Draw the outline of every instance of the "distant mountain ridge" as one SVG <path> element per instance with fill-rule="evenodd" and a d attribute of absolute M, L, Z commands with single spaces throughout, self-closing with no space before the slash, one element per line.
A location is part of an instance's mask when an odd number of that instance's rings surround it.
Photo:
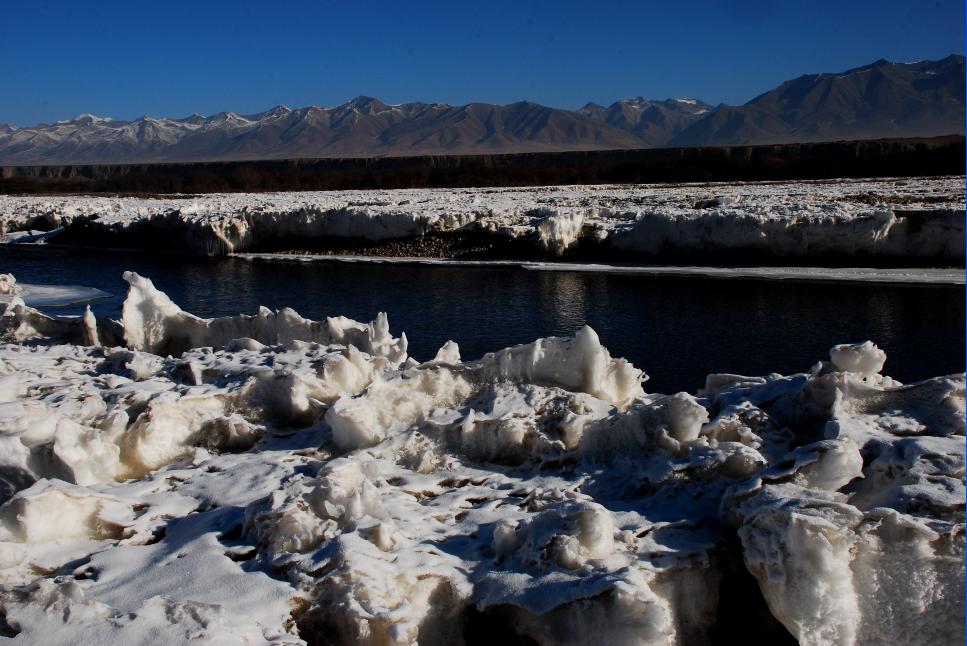
<path fill-rule="evenodd" d="M 739 107 L 721 106 L 669 142 L 673 146 L 718 145 L 803 142 L 839 139 L 861 139 L 900 136 L 927 136 L 964 133 L 965 111 L 965 58 L 953 55 L 942 60 L 900 64 L 880 60 L 868 65 L 836 74 L 805 75 L 786 82 Z"/>
<path fill-rule="evenodd" d="M 928 136 L 965 133 L 965 57 L 953 55 L 941 60 L 901 64 L 882 60 L 841 73 L 806 75 L 786 82 L 740 106 L 712 106 L 691 97 L 658 101 L 638 97 L 604 106 L 590 103 L 575 111 L 552 108 L 526 101 L 503 105 L 476 103 L 460 106 L 421 102 L 393 105 L 362 96 L 330 109 L 312 106 L 293 110 L 281 105 L 251 116 L 225 112 L 207 117 L 195 115 L 181 119 L 143 117 L 132 121 L 116 121 L 84 113 L 73 120 L 22 128 L 0 123 L 0 165 L 166 162 L 540 152 L 810 142 L 827 140 Z"/>

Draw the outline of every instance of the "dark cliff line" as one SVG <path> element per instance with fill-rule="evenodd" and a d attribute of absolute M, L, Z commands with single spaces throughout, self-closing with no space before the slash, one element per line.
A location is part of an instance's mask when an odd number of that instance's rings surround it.
<path fill-rule="evenodd" d="M 940 137 L 710 148 L 685 148 L 487 155 L 322 159 L 156 164 L 36 166 L 8 166 L 0 168 L 0 194 L 69 194 L 76 193 L 143 194 L 365 189 L 525 186 L 573 184 L 702 182 L 709 181 L 756 181 L 901 176 L 959 175 L 965 172 L 965 137 L 959 134 Z"/>

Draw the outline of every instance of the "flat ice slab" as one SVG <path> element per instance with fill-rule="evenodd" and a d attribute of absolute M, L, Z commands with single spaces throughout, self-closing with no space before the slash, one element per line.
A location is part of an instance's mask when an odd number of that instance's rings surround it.
<path fill-rule="evenodd" d="M 56 285 L 21 284 L 22 291 L 21 296 L 26 305 L 34 307 L 46 307 L 65 306 L 86 303 L 95 300 L 112 297 L 109 293 L 93 287 L 65 285 L 61 286 Z"/>
<path fill-rule="evenodd" d="M 18 295 L 26 305 L 33 307 L 55 307 L 81 304 L 104 298 L 109 298 L 111 294 L 93 287 L 66 285 L 46 285 L 23 283 L 18 283 L 19 291 Z M 0 303 L 10 302 L 11 294 L 0 294 Z"/>

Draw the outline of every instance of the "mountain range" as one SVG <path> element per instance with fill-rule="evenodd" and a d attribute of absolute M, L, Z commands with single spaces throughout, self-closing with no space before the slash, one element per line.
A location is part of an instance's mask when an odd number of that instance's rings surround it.
<path fill-rule="evenodd" d="M 605 106 L 590 103 L 575 112 L 527 102 L 499 105 L 480 103 L 456 106 L 440 103 L 386 104 L 372 97 L 358 97 L 332 109 L 312 106 L 292 110 L 282 105 L 251 116 L 225 112 L 207 117 L 196 115 L 180 119 L 142 117 L 132 121 L 117 121 L 84 113 L 73 120 L 22 128 L 0 123 L 0 165 L 168 162 L 538 152 L 762 144 L 963 134 L 965 130 L 965 57 L 953 55 L 938 61 L 894 63 L 883 60 L 843 72 L 806 75 L 790 80 L 740 106 L 710 105 L 693 98 L 650 100 L 639 97 Z"/>

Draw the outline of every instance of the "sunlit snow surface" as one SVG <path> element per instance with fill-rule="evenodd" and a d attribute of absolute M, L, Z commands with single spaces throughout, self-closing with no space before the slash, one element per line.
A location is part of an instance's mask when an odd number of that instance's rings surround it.
<path fill-rule="evenodd" d="M 601 250 L 647 257 L 662 254 L 747 253 L 793 258 L 833 256 L 890 257 L 960 260 L 964 258 L 964 177 L 900 178 L 803 182 L 513 188 L 427 189 L 197 195 L 158 198 L 69 196 L 65 197 L 0 196 L 0 232 L 12 243 L 56 241 L 62 231 L 74 232 L 90 244 L 100 241 L 119 246 L 145 246 L 187 252 L 220 254 L 257 250 L 259 246 L 277 240 L 346 239 L 380 241 L 418 237 L 428 233 L 460 232 L 529 245 L 535 255 L 560 255 L 582 242 Z"/>
<path fill-rule="evenodd" d="M 265 643 L 460 644 L 470 632 L 525 636 L 543 644 L 693 644 L 707 642 L 719 617 L 719 584 L 738 563 L 754 576 L 772 613 L 802 644 L 956 644 L 964 635 L 964 374 L 902 385 L 882 374 L 886 355 L 871 342 L 838 346 L 804 373 L 787 376 L 710 375 L 698 394 L 649 395 L 643 371 L 609 354 L 589 327 L 570 338 L 544 338 L 464 363 L 454 342 L 423 363 L 408 356 L 406 335 L 394 336 L 384 314 L 367 324 L 339 317 L 310 322 L 290 309 L 208 320 L 185 313 L 146 279 L 131 273 L 121 321 L 49 317 L 21 304 L 12 277 L 0 277 L 0 289 L 12 295 L 0 323 L 0 486 L 0 605 L 5 633 L 32 644 Z M 758 633 L 752 616 L 731 618 L 750 637 Z"/>

